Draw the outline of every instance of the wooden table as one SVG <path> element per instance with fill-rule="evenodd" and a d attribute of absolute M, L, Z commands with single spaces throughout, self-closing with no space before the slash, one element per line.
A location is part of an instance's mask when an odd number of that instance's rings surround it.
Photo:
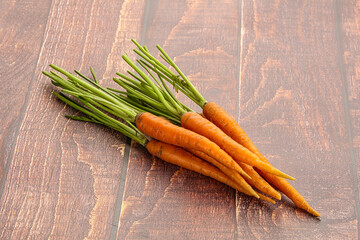
<path fill-rule="evenodd" d="M 359 237 L 360 102 L 360 1 L 343 0 L 291 1 L 246 0 L 242 1 L 168 0 L 28 1 L 0 0 L 0 77 L 1 83 L 0 114 L 0 239 L 249 239 L 355 239 Z M 285 196 L 274 205 L 248 197 L 214 180 L 163 162 L 150 156 L 142 147 L 131 142 L 120 134 L 101 126 L 69 120 L 62 115 L 77 113 L 54 98 L 51 92 L 55 89 L 40 71 L 49 70 L 48 64 L 53 63 L 70 70 L 77 69 L 86 73 L 91 65 L 105 86 L 115 86 L 111 79 L 116 72 L 128 69 L 120 57 L 125 52 L 133 58 L 131 38 L 137 39 L 155 53 L 155 44 L 162 45 L 204 95 L 208 99 L 219 103 L 236 118 L 262 152 L 276 167 L 298 178 L 293 184 L 322 216 L 319 220 L 298 209 Z"/>

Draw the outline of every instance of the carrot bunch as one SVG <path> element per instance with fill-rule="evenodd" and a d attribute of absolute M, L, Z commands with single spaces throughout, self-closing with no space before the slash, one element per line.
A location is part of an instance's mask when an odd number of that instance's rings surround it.
<path fill-rule="evenodd" d="M 125 90 L 105 88 L 98 84 L 96 77 L 92 70 L 94 81 L 75 71 L 76 75 L 54 65 L 49 65 L 56 71 L 42 72 L 51 79 L 53 84 L 61 88 L 61 92 L 54 92 L 55 96 L 70 106 L 84 113 L 86 117 L 72 116 L 66 116 L 73 119 L 103 124 L 120 132 L 142 145 L 152 154 L 165 161 L 205 175 L 215 179 L 245 194 L 273 203 L 281 198 L 279 190 L 289 197 L 299 207 L 318 217 L 321 216 L 307 204 L 305 200 L 285 179 L 295 180 L 294 178 L 280 171 L 270 164 L 257 149 L 246 134 L 231 116 L 215 103 L 207 102 L 186 77 L 162 48 L 158 46 L 162 57 L 175 72 L 155 58 L 146 48 L 133 41 L 138 48 L 133 50 L 140 56 L 136 64 L 126 55 L 122 55 L 124 59 L 135 72 L 128 71 L 128 75 L 117 73 L 118 77 L 113 79 Z M 168 87 L 169 82 L 176 90 L 180 90 L 203 109 L 202 116 L 179 101 Z"/>
<path fill-rule="evenodd" d="M 247 175 L 229 155 L 214 143 L 208 139 L 198 134 L 170 122 L 171 116 L 160 111 L 155 111 L 159 116 L 154 115 L 126 102 L 123 98 L 102 87 L 95 81 L 91 80 L 80 73 L 76 71 L 79 77 L 74 75 L 55 65 L 49 65 L 55 70 L 65 76 L 64 77 L 53 71 L 49 72 L 42 72 L 47 76 L 52 79 L 52 83 L 62 89 L 61 92 L 54 92 L 55 96 L 70 106 L 84 113 L 87 117 L 81 116 L 65 116 L 72 119 L 97 123 L 110 127 L 124 134 L 145 147 L 152 154 L 163 160 L 208 176 L 226 184 L 241 192 L 273 203 L 274 201 L 266 196 L 253 190 L 251 186 L 245 181 L 241 174 Z M 185 150 L 185 148 L 195 150 L 203 153 L 207 155 L 209 161 L 230 169 L 233 174 L 228 176 L 213 165 L 197 157 L 193 154 Z"/>
<path fill-rule="evenodd" d="M 253 143 L 245 132 L 233 118 L 222 108 L 214 102 L 208 102 L 193 85 L 179 68 L 163 49 L 159 46 L 156 46 L 160 52 L 160 57 L 171 67 L 168 67 L 150 53 L 147 48 L 140 45 L 133 39 L 134 44 L 138 47 L 133 51 L 141 58 L 136 61 L 141 66 L 158 85 L 159 89 L 165 91 L 169 91 L 165 83 L 167 82 L 174 86 L 175 90 L 183 93 L 204 110 L 201 115 L 192 111 L 191 109 L 179 116 L 172 117 L 178 117 L 183 127 L 188 129 L 208 138 L 215 143 L 232 157 L 251 178 L 245 178 L 248 183 L 262 192 L 278 200 L 282 199 L 280 193 L 273 188 L 274 187 L 282 192 L 294 202 L 296 206 L 318 217 L 320 216 L 306 201 L 284 178 L 296 180 L 290 176 L 281 172 L 272 166 L 268 160 L 263 156 Z M 135 87 L 134 80 L 142 81 L 137 77 L 133 79 L 132 83 L 126 82 L 130 79 L 122 74 L 118 73 L 119 79 L 113 79 L 117 82 L 127 91 L 127 97 L 129 92 L 134 93 Z M 129 60 L 127 56 L 123 56 L 124 60 L 130 64 L 137 73 L 143 80 L 147 77 Z M 141 100 L 141 104 L 145 104 L 149 107 L 156 108 L 151 101 Z M 146 95 L 142 84 L 136 90 Z M 158 101 L 155 96 L 147 95 L 153 101 Z M 178 100 L 177 104 L 182 104 Z"/>

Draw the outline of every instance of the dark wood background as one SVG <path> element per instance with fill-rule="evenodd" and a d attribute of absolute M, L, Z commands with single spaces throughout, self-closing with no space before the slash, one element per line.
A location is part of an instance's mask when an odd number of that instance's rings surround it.
<path fill-rule="evenodd" d="M 109 0 L 29 1 L 0 0 L 0 239 L 270 239 L 357 239 L 359 234 L 360 116 L 360 0 L 319 0 L 315 1 L 269 0 L 220 1 L 210 0 Z M 120 54 L 127 53 L 133 57 L 131 38 L 136 39 L 154 51 L 156 43 L 163 46 L 204 95 L 208 99 L 217 102 L 234 115 L 266 157 L 277 167 L 297 178 L 293 184 L 323 216 L 318 220 L 298 209 L 286 198 L 274 205 L 262 202 L 238 193 L 214 180 L 163 162 L 150 156 L 144 149 L 115 132 L 100 126 L 67 120 L 63 115 L 76 113 L 54 98 L 51 93 L 54 89 L 41 73 L 51 62 L 70 70 L 76 69 L 87 72 L 89 65 L 93 67 L 104 85 L 111 86 L 115 72 L 127 70 Z"/>

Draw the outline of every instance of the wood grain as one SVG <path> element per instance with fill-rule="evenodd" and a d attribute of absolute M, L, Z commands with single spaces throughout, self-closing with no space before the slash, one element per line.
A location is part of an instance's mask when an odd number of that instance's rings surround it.
<path fill-rule="evenodd" d="M 20 123 L 24 114 L 24 108 L 27 102 L 29 89 L 33 80 L 33 75 L 42 41 L 46 23 L 49 12 L 50 1 L 41 2 L 39 1 L 32 3 L 31 1 L 23 3 L 19 1 L 14 0 L 12 1 L 1 1 L 0 14 L 0 78 L 3 84 L 0 90 L 0 104 L 1 108 L 0 121 L 0 187 L 0 196 L 3 188 L 3 178 L 6 174 L 9 162 L 9 158 L 11 157 Z"/>
<path fill-rule="evenodd" d="M 347 87 L 346 91 L 349 110 L 351 137 L 353 148 L 353 157 L 357 165 L 357 179 L 359 184 L 360 179 L 360 46 L 359 42 L 360 32 L 360 1 L 342 1 L 338 3 L 341 24 L 340 28 L 343 54 L 342 58 L 344 66 L 344 78 Z M 359 195 L 360 187 L 358 183 L 358 193 Z"/>
<path fill-rule="evenodd" d="M 265 211 L 261 208 L 255 208 L 238 203 L 238 238 L 243 239 L 274 239 L 278 238 L 305 239 L 355 239 L 357 235 L 357 224 L 355 191 L 349 186 L 353 186 L 352 164 L 343 101 L 341 74 L 339 68 L 339 59 L 335 21 L 335 6 L 327 1 L 243 1 L 242 9 L 241 76 L 240 99 L 240 122 L 258 147 L 274 165 L 297 178 L 293 185 L 323 217 L 319 222 L 303 212 L 294 208 L 292 203 L 284 197 L 283 201 Z"/>
<path fill-rule="evenodd" d="M 0 1 L 0 123 L 0 239 L 263 239 L 355 239 L 359 237 L 360 125 L 360 44 L 360 4 L 358 0 L 281 1 L 277 0 L 221 1 L 199 0 L 151 0 L 34 1 Z M 171 165 L 149 155 L 143 147 L 129 141 L 120 134 L 101 126 L 67 120 L 63 114 L 78 114 L 53 97 L 51 93 L 54 89 L 41 73 L 50 62 L 70 70 L 76 69 L 88 74 L 88 67 L 93 66 L 101 83 L 107 86 L 115 86 L 111 79 L 117 71 L 125 71 L 127 66 L 120 57 L 125 52 L 133 58 L 131 37 L 146 44 L 153 53 L 157 44 L 162 45 L 208 100 L 215 101 L 236 117 L 263 154 L 277 167 L 298 178 L 293 184 L 322 215 L 320 221 L 298 209 L 286 198 L 274 205 L 252 199 L 212 179 Z M 181 100 L 195 109 L 200 109 L 179 93 Z"/>
<path fill-rule="evenodd" d="M 135 146 L 131 151 L 128 172 L 120 221 L 119 239 L 226 239 L 233 238 L 235 234 L 235 198 L 233 190 L 211 179 L 157 160 L 151 161 L 149 155 Z M 170 55 L 205 96 L 219 102 L 230 112 L 236 113 L 235 99 L 237 95 L 238 14 L 238 1 L 228 1 L 224 3 L 214 1 L 167 1 L 159 0 L 156 5 L 151 5 L 149 10 L 145 43 L 154 54 L 156 44 L 162 45 Z"/>
<path fill-rule="evenodd" d="M 75 1 L 68 2 L 54 1 L 51 6 L 50 14 L 45 31 L 44 42 L 36 68 L 34 82 L 19 133 L 4 190 L 0 203 L 0 239 L 49 239 L 105 239 L 109 237 L 113 228 L 117 229 L 117 222 L 113 223 L 113 218 L 120 189 L 121 176 L 124 159 L 125 138 L 114 132 L 98 126 L 65 120 L 64 113 L 76 113 L 52 97 L 52 89 L 47 78 L 41 75 L 41 70 L 48 69 L 47 64 L 53 63 L 70 70 L 74 69 L 87 70 L 89 65 L 95 69 L 100 79 L 105 75 L 106 71 L 121 67 L 116 58 L 119 53 L 119 45 L 124 46 L 130 43 L 130 37 L 138 38 L 141 31 L 141 14 L 144 7 L 143 1 Z M 105 84 L 112 82 L 111 79 L 105 79 L 101 82 Z M 131 36 L 123 35 L 131 32 Z"/>

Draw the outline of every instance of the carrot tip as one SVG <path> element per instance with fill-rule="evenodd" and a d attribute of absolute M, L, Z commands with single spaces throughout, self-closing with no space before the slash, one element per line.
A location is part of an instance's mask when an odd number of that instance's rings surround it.
<path fill-rule="evenodd" d="M 313 215 L 317 217 L 320 217 L 321 216 L 318 212 L 313 209 L 314 208 L 309 207 L 309 209 L 307 209 L 307 213 L 308 212 Z"/>
<path fill-rule="evenodd" d="M 253 179 L 238 165 L 237 164 L 234 170 L 236 171 L 243 176 L 249 179 Z"/>
<path fill-rule="evenodd" d="M 277 200 L 281 200 L 281 194 L 280 193 L 275 195 L 274 194 L 274 198 Z"/>
<path fill-rule="evenodd" d="M 249 176 L 251 175 L 249 175 L 245 172 L 244 171 L 241 173 L 239 173 L 248 179 L 250 180 L 253 179 Z"/>
<path fill-rule="evenodd" d="M 288 175 L 287 178 L 290 180 L 295 180 L 297 179 L 293 177 Z"/>
<path fill-rule="evenodd" d="M 258 199 L 260 199 L 260 197 L 254 190 L 253 195 L 254 197 Z"/>
<path fill-rule="evenodd" d="M 271 198 L 259 193 L 260 199 L 261 199 L 265 201 L 269 202 L 273 204 L 275 204 L 275 201 L 272 199 Z"/>
<path fill-rule="evenodd" d="M 293 177 L 280 171 L 278 172 L 282 173 L 278 175 L 278 176 L 291 180 L 295 180 L 297 179 Z"/>

